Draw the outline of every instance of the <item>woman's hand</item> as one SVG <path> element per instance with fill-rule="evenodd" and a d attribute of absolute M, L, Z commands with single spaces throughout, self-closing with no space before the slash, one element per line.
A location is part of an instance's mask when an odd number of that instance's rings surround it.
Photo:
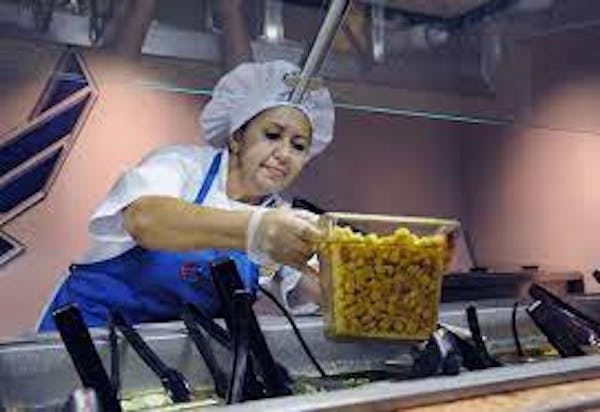
<path fill-rule="evenodd" d="M 250 259 L 259 264 L 271 264 L 276 263 L 293 267 L 305 273 L 317 275 L 316 270 L 307 265 L 307 261 L 315 254 L 318 243 L 322 237 L 322 233 L 316 222 L 317 216 L 305 211 L 296 211 L 289 209 L 268 209 L 260 208 L 253 212 L 248 225 L 247 238 L 247 252 Z"/>

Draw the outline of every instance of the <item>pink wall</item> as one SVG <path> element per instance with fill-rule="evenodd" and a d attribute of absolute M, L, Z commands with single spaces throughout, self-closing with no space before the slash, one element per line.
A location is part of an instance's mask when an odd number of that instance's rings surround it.
<path fill-rule="evenodd" d="M 314 202 L 329 210 L 412 215 L 429 215 L 459 218 L 462 214 L 461 173 L 461 139 L 456 133 L 456 127 L 449 123 L 346 111 L 337 111 L 336 138 L 331 147 L 310 165 L 291 192 Z"/>
<path fill-rule="evenodd" d="M 530 86 L 531 102 L 528 107 L 523 106 L 519 120 L 529 127 L 492 127 L 474 126 L 465 128 L 464 175 L 466 222 L 472 234 L 478 259 L 485 265 L 513 266 L 535 263 L 551 270 L 580 270 L 586 274 L 586 291 L 600 293 L 600 285 L 589 276 L 592 270 L 600 267 L 600 245 L 596 238 L 600 224 L 600 194 L 598 188 L 600 181 L 600 118 L 597 104 L 600 93 L 600 60 L 596 47 L 583 47 L 584 44 L 600 44 L 600 29 L 567 32 L 563 35 L 543 38 L 533 44 L 531 58 L 533 78 Z"/>
<path fill-rule="evenodd" d="M 466 130 L 464 179 L 466 212 L 466 222 L 472 234 L 478 259 L 485 265 L 517 266 L 524 264 L 539 264 L 550 270 L 580 270 L 588 275 L 586 290 L 599 293 L 600 287 L 588 274 L 595 268 L 600 267 L 600 245 L 596 239 L 596 234 L 600 228 L 600 196 L 598 189 L 600 178 L 600 166 L 597 160 L 600 153 L 600 131 L 596 106 L 590 104 L 600 92 L 600 82 L 590 82 L 562 88 L 551 94 L 535 110 L 533 121 L 546 127 L 524 128 L 472 127 Z M 579 130 L 589 129 L 595 133 L 570 131 L 570 126 Z"/>
<path fill-rule="evenodd" d="M 465 183 L 467 194 L 467 223 L 473 237 L 478 259 L 489 265 L 502 265 L 539 264 L 566 268 L 576 266 L 584 254 L 578 239 L 587 222 L 581 211 L 585 197 L 582 163 L 585 153 L 585 141 L 558 133 L 550 135 L 545 131 L 525 130 L 520 134 L 513 135 L 514 130 L 505 131 L 476 128 L 470 131 L 466 146 Z"/>

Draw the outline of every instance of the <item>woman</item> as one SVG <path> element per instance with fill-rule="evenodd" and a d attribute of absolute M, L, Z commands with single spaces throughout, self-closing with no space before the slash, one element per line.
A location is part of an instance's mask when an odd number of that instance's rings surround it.
<path fill-rule="evenodd" d="M 176 319 L 183 303 L 191 302 L 201 306 L 208 314 L 215 315 L 219 308 L 208 272 L 209 262 L 224 255 L 234 260 L 246 287 L 254 292 L 258 283 L 259 266 L 284 265 L 305 273 L 316 273 L 307 263 L 314 252 L 320 233 L 312 215 L 295 211 L 287 207 L 277 193 L 292 183 L 310 158 L 323 150 L 332 140 L 334 111 L 329 92 L 323 89 L 308 92 L 302 104 L 291 104 L 286 101 L 292 89 L 285 76 L 298 71 L 298 67 L 283 61 L 242 64 L 222 78 L 215 88 L 212 100 L 205 106 L 200 119 L 205 139 L 211 146 L 176 145 L 159 149 L 148 156 L 136 167 L 123 175 L 92 216 L 90 223 L 92 246 L 80 264 L 73 264 L 42 315 L 38 329 L 44 331 L 55 329 L 52 312 L 63 305 L 74 303 L 78 305 L 88 326 L 102 326 L 106 324 L 109 309 L 118 309 L 135 323 Z"/>

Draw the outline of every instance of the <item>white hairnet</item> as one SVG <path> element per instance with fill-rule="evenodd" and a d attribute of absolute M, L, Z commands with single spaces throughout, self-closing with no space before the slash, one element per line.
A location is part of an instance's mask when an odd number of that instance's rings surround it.
<path fill-rule="evenodd" d="M 301 70 L 294 64 L 284 61 L 272 61 L 264 63 L 244 63 L 222 77 L 215 87 L 212 98 L 202 111 L 200 118 L 204 138 L 214 147 L 225 147 L 230 136 L 248 121 L 261 112 L 267 109 L 279 106 L 291 106 L 300 109 L 309 119 L 312 129 L 312 141 L 310 151 L 311 156 L 318 154 L 330 143 L 333 137 L 334 113 L 334 107 L 329 91 L 323 88 L 306 92 L 305 96 L 302 102 L 298 104 L 291 104 L 288 100 L 292 87 L 284 82 L 285 75 L 291 73 L 297 73 Z"/>

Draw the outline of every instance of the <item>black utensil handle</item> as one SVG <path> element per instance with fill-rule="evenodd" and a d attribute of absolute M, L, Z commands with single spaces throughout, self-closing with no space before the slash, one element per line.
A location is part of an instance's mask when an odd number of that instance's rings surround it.
<path fill-rule="evenodd" d="M 571 313 L 587 323 L 593 330 L 600 334 L 600 322 L 596 321 L 550 292 L 537 284 L 534 284 L 530 287 L 529 292 L 530 296 L 535 299 L 558 307 Z"/>
<path fill-rule="evenodd" d="M 235 358 L 235 336 L 238 326 L 236 319 L 246 317 L 244 313 L 238 314 L 234 303 L 236 292 L 244 290 L 244 286 L 236 267 L 235 262 L 228 258 L 224 258 L 213 262 L 211 266 L 211 276 L 221 304 L 224 319 L 231 338 L 231 348 L 234 352 L 234 360 Z M 264 397 L 264 389 L 261 383 L 257 379 L 256 371 L 252 362 L 245 364 L 245 376 L 243 382 L 243 392 L 241 396 L 246 400 L 253 399 L 258 399 Z M 228 398 L 232 398 L 236 396 L 228 396 Z"/>
<path fill-rule="evenodd" d="M 482 359 L 488 367 L 494 367 L 501 366 L 501 363 L 491 356 L 488 351 L 481 332 L 478 319 L 476 308 L 473 306 L 469 306 L 466 311 L 467 313 L 467 319 L 468 323 L 476 349 L 480 354 Z"/>
<path fill-rule="evenodd" d="M 301 209 L 303 209 L 309 211 L 318 215 L 323 214 L 327 212 L 326 210 L 321 208 L 313 203 L 308 201 L 308 200 L 301 198 L 293 198 L 292 203 L 292 208 Z"/>
<path fill-rule="evenodd" d="M 157 375 L 162 376 L 166 375 L 168 368 L 145 342 L 135 330 L 132 324 L 119 312 L 113 311 L 111 314 L 114 324 L 124 336 L 128 342 L 140 357 Z"/>
<path fill-rule="evenodd" d="M 224 347 L 230 350 L 233 350 L 232 340 L 230 334 L 194 305 L 189 303 L 184 306 L 184 312 L 189 319 L 200 326 L 214 339 Z"/>
<path fill-rule="evenodd" d="M 111 367 L 110 372 L 110 379 L 114 389 L 118 398 L 120 398 L 121 382 L 120 364 L 120 360 L 118 342 L 118 338 L 115 325 L 113 320 L 112 315 L 109 314 L 108 323 L 109 340 L 110 350 L 110 363 Z"/>
<path fill-rule="evenodd" d="M 235 263 L 230 258 L 225 258 L 213 262 L 211 266 L 211 276 L 221 304 L 223 315 L 227 328 L 230 332 L 234 330 L 233 318 L 235 313 L 233 301 L 233 297 L 236 290 L 244 290 L 244 285 L 239 276 Z"/>
<path fill-rule="evenodd" d="M 211 276 L 218 292 L 224 309 L 226 324 L 231 331 L 235 330 L 235 319 L 242 319 L 248 331 L 248 338 L 250 342 L 251 354 L 257 368 L 263 379 L 268 396 L 289 395 L 291 391 L 284 381 L 284 377 L 277 373 L 278 367 L 271 354 L 252 308 L 251 298 L 233 299 L 237 295 L 244 292 L 244 286 L 241 280 L 235 264 L 230 258 L 214 262 L 211 268 Z M 238 306 L 233 303 L 239 301 Z"/>
<path fill-rule="evenodd" d="M 327 213 L 327 210 L 324 209 L 305 199 L 301 198 L 294 198 L 292 202 L 292 208 L 297 209 L 301 209 L 306 210 L 317 215 L 321 215 Z M 342 226 L 346 226 L 350 228 L 353 232 L 360 233 L 365 235 L 369 234 L 363 230 L 359 229 L 350 223 L 342 219 L 337 222 Z"/>
<path fill-rule="evenodd" d="M 134 328 L 132 324 L 118 311 L 111 311 L 111 315 L 114 323 L 137 354 L 156 375 L 160 378 L 161 382 L 174 402 L 187 402 L 191 400 L 191 391 L 187 382 L 183 376 L 177 371 L 167 366 L 145 342 Z"/>
<path fill-rule="evenodd" d="M 569 333 L 569 327 L 564 318 L 557 309 L 547 302 L 536 300 L 526 310 L 536 325 L 543 333 L 551 344 L 559 353 L 563 357 L 582 356 L 586 353 L 581 349 L 571 337 Z"/>
<path fill-rule="evenodd" d="M 519 305 L 519 301 L 515 301 L 513 305 L 511 316 L 511 329 L 514 342 L 518 357 L 523 359 L 524 355 L 524 351 L 523 351 L 518 332 L 517 321 L 517 313 Z"/>
<path fill-rule="evenodd" d="M 203 359 L 213 379 L 217 395 L 223 398 L 227 395 L 228 381 L 226 373 L 220 368 L 216 357 L 211 349 L 209 344 L 190 310 L 189 307 L 185 307 L 182 313 L 182 318 L 190 336 L 193 342 Z"/>
<path fill-rule="evenodd" d="M 269 349 L 264 336 L 252 309 L 248 303 L 248 309 L 249 335 L 251 346 L 251 352 L 256 362 L 264 381 L 268 396 L 274 396 L 291 395 L 291 391 L 285 381 L 285 377 L 281 372 L 282 370 L 274 359 Z"/>
<path fill-rule="evenodd" d="M 477 370 L 484 369 L 488 367 L 486 360 L 482 358 L 482 354 L 477 350 L 473 344 L 465 340 L 445 327 L 437 325 L 445 331 L 445 336 L 457 350 L 461 354 L 463 366 L 469 370 Z"/>
<path fill-rule="evenodd" d="M 70 305 L 59 309 L 53 313 L 53 316 L 58 330 L 80 378 L 84 387 L 94 389 L 104 410 L 109 411 L 120 411 L 121 408 L 114 389 L 106 372 L 83 319 L 77 307 L 73 305 Z"/>
<path fill-rule="evenodd" d="M 248 368 L 250 347 L 250 343 L 246 321 L 242 316 L 237 316 L 232 319 L 232 334 L 234 338 L 234 353 L 232 369 L 228 391 L 226 400 L 227 404 L 237 403 L 243 400 L 244 390 Z M 243 298 L 239 296 L 233 296 L 233 306 L 236 313 L 244 312 Z"/>

